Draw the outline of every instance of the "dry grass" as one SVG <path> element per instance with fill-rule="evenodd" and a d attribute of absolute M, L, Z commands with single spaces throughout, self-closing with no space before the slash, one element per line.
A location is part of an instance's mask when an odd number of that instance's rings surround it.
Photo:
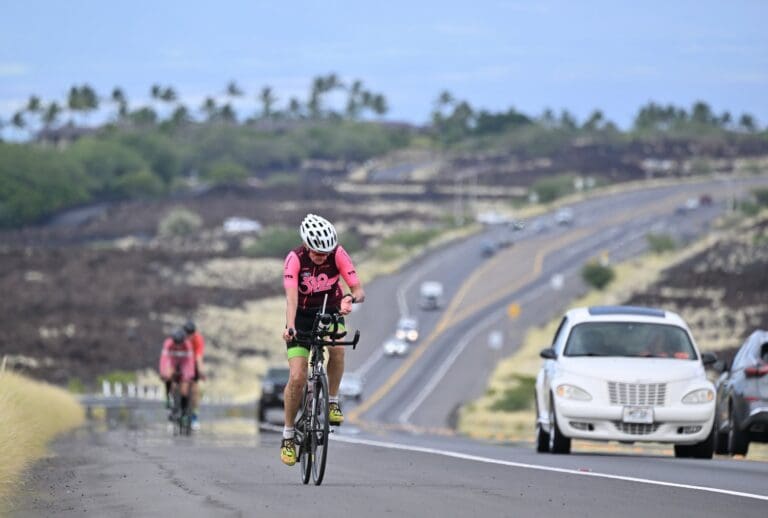
<path fill-rule="evenodd" d="M 46 453 L 46 446 L 56 435 L 79 426 L 84 420 L 84 413 L 82 408 L 70 394 L 59 388 L 29 379 L 11 372 L 0 372 L 0 460 L 0 510 L 8 505 L 8 499 L 20 483 L 23 470 Z"/>

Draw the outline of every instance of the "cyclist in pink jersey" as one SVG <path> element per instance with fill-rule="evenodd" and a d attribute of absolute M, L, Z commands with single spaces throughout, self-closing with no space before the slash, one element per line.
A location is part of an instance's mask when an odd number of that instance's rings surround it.
<path fill-rule="evenodd" d="M 190 386 L 195 374 L 195 364 L 193 346 L 187 339 L 184 329 L 178 329 L 164 341 L 159 363 L 159 373 L 166 386 L 166 399 L 168 400 L 170 389 L 172 383 L 179 383 L 180 392 L 182 396 L 181 401 L 182 411 L 186 411 L 188 405 Z"/>
<path fill-rule="evenodd" d="M 352 304 L 364 302 L 365 294 L 350 257 L 338 243 L 337 234 L 332 224 L 324 218 L 309 213 L 301 223 L 300 232 L 303 244 L 288 253 L 284 266 L 284 287 L 286 295 L 286 326 L 282 337 L 286 341 L 290 375 L 284 393 L 285 424 L 281 446 L 281 460 L 289 466 L 296 463 L 296 453 L 294 441 L 294 419 L 300 403 L 303 388 L 306 383 L 309 348 L 296 340 L 296 332 L 310 333 L 315 316 L 327 295 L 326 311 L 346 315 L 351 312 Z M 329 423 L 339 425 L 345 420 L 339 404 L 338 394 L 340 382 L 344 369 L 344 346 L 328 347 L 329 358 L 327 367 L 329 387 Z M 351 291 L 344 295 L 339 282 L 340 277 Z M 340 331 L 343 330 L 344 318 L 340 318 Z"/>

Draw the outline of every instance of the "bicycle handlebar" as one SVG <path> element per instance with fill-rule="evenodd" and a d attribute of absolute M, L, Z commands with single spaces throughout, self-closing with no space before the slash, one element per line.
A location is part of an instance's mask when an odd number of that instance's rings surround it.
<path fill-rule="evenodd" d="M 352 346 L 354 351 L 359 341 L 360 335 L 359 329 L 355 331 L 352 340 L 344 341 L 341 339 L 348 335 L 346 331 L 338 332 L 339 318 L 338 314 L 319 313 L 318 312 L 315 317 L 311 332 L 307 333 L 299 332 L 293 328 L 288 329 L 288 335 L 307 342 L 311 345 Z M 330 337 L 330 341 L 325 339 Z"/>

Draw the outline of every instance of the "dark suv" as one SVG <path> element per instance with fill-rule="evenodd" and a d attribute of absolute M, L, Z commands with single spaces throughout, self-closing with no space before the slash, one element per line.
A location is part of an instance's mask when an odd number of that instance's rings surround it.
<path fill-rule="evenodd" d="M 270 408 L 283 408 L 284 390 L 289 378 L 289 369 L 286 367 L 273 367 L 268 369 L 266 374 L 262 381 L 262 394 L 259 402 L 258 417 L 261 422 L 265 421 L 266 411 Z"/>
<path fill-rule="evenodd" d="M 737 454 L 746 455 L 750 442 L 768 442 L 768 331 L 758 330 L 751 334 L 737 352 L 730 367 L 726 365 L 720 366 L 721 374 L 717 382 L 717 403 L 715 419 L 716 434 L 716 453 L 733 455 Z"/>

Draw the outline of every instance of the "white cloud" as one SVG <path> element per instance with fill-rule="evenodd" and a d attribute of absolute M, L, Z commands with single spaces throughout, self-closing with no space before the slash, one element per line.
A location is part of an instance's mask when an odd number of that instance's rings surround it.
<path fill-rule="evenodd" d="M 21 63 L 15 63 L 12 62 L 8 63 L 0 63 L 0 77 L 16 77 L 25 75 L 29 72 L 30 68 L 26 65 Z"/>

